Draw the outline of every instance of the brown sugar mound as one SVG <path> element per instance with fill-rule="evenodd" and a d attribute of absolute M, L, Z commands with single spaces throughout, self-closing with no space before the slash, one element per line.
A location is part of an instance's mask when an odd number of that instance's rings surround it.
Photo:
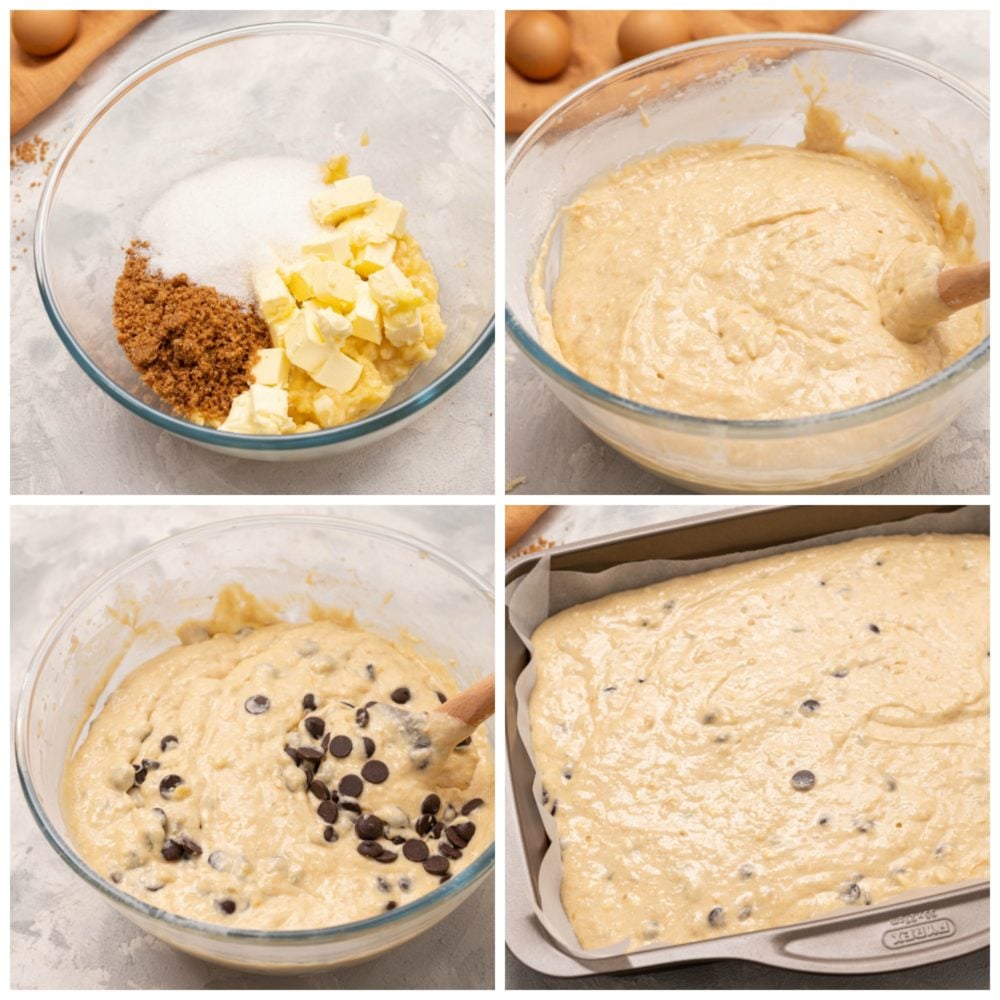
<path fill-rule="evenodd" d="M 194 284 L 183 274 L 171 277 L 150 269 L 146 243 L 135 240 L 127 250 L 124 268 L 116 283 L 113 314 L 119 342 L 144 383 L 183 416 L 216 425 L 227 417 L 233 399 L 251 385 L 251 370 L 259 349 L 270 347 L 270 336 L 265 321 L 251 306 L 212 287 Z"/>

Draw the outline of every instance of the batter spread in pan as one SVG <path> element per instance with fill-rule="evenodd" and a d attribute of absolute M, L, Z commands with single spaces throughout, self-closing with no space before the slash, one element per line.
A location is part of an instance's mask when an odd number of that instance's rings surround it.
<path fill-rule="evenodd" d="M 530 701 L 532 744 L 546 803 L 557 824 L 563 867 L 562 902 L 583 948 L 597 948 L 629 938 L 631 949 L 802 922 L 845 907 L 877 904 L 907 889 L 939 887 L 988 874 L 988 539 L 979 535 L 925 535 L 869 538 L 752 561 L 613 595 L 566 610 L 540 625 L 533 637 L 537 679 Z"/>

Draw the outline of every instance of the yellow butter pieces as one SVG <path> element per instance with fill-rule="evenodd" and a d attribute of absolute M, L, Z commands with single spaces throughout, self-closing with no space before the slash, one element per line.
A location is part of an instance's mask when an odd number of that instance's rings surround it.
<path fill-rule="evenodd" d="M 310 202 L 312 213 L 317 222 L 326 225 L 334 225 L 353 215 L 359 214 L 374 203 L 377 197 L 370 177 L 359 175 L 335 181 L 329 190 L 313 197 Z"/>
<path fill-rule="evenodd" d="M 238 394 L 231 405 L 230 413 L 220 429 L 236 433 L 255 434 L 279 434 L 290 433 L 295 430 L 295 423 L 288 415 L 288 394 L 286 389 L 254 383 L 248 391 Z"/>
<path fill-rule="evenodd" d="M 289 372 L 289 363 L 283 348 L 276 348 L 263 349 L 258 352 L 258 359 L 252 369 L 251 373 L 255 383 L 266 386 L 287 387 Z"/>
<path fill-rule="evenodd" d="M 252 274 L 251 281 L 262 315 L 268 324 L 279 322 L 289 316 L 296 307 L 295 298 L 279 275 L 275 271 L 261 270 Z"/>

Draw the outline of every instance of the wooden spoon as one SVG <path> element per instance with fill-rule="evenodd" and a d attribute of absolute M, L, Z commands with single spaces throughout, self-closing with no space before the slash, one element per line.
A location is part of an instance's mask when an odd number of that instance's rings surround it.
<path fill-rule="evenodd" d="M 915 245 L 901 252 L 885 274 L 879 293 L 883 324 L 898 339 L 907 343 L 920 343 L 932 328 L 956 312 L 989 298 L 989 261 L 943 269 L 943 259 L 937 250 L 921 245 Z"/>

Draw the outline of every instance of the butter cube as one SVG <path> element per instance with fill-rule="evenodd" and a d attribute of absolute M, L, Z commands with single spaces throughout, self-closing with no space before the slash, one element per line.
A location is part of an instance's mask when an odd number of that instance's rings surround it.
<path fill-rule="evenodd" d="M 361 282 L 358 288 L 358 293 L 354 308 L 346 317 L 351 325 L 351 331 L 353 335 L 367 341 L 377 344 L 382 341 L 382 324 L 379 308 L 372 296 L 367 282 Z"/>
<path fill-rule="evenodd" d="M 273 347 L 283 347 L 288 331 L 293 330 L 302 323 L 303 318 L 300 310 L 296 308 L 291 315 L 280 321 L 274 322 L 268 324 Z"/>
<path fill-rule="evenodd" d="M 342 312 L 347 312 L 353 307 L 357 294 L 357 287 L 360 281 L 352 269 L 334 261 L 318 261 L 313 273 L 314 280 L 313 289 L 314 297 L 319 305 L 331 306 Z"/>
<path fill-rule="evenodd" d="M 294 365 L 306 371 L 311 375 L 325 364 L 332 350 L 329 345 L 313 343 L 310 339 L 296 345 L 289 353 L 289 358 Z"/>
<path fill-rule="evenodd" d="M 330 186 L 330 190 L 312 198 L 310 204 L 313 215 L 318 223 L 334 225 L 353 215 L 359 214 L 372 205 L 377 198 L 370 178 L 362 174 L 336 181 Z"/>
<path fill-rule="evenodd" d="M 329 308 L 315 309 L 315 318 L 316 330 L 322 341 L 338 348 L 352 332 L 352 325 L 346 317 Z"/>
<path fill-rule="evenodd" d="M 388 236 L 399 237 L 405 234 L 406 230 L 407 211 L 401 202 L 379 197 L 375 204 L 365 215 L 366 220 L 381 227 Z"/>
<path fill-rule="evenodd" d="M 281 321 L 291 315 L 296 306 L 295 300 L 276 271 L 267 269 L 252 273 L 251 282 L 261 313 L 268 324 Z"/>
<path fill-rule="evenodd" d="M 349 392 L 357 383 L 363 370 L 361 365 L 348 357 L 338 350 L 333 350 L 324 364 L 318 369 L 310 373 L 315 380 L 320 384 L 341 393 Z"/>
<path fill-rule="evenodd" d="M 397 245 L 396 239 L 389 238 L 383 242 L 366 244 L 355 257 L 353 266 L 355 271 L 363 276 L 368 277 L 384 267 L 392 261 Z"/>
<path fill-rule="evenodd" d="M 322 262 L 316 257 L 306 257 L 286 267 L 279 268 L 278 272 L 292 294 L 298 302 L 302 303 L 314 296 L 314 285 L 319 268 Z"/>
<path fill-rule="evenodd" d="M 283 348 L 277 348 L 263 349 L 258 352 L 258 359 L 252 369 L 252 374 L 256 385 L 286 387 L 289 374 L 289 363 Z"/>
<path fill-rule="evenodd" d="M 423 332 L 421 319 L 416 309 L 391 313 L 384 318 L 384 329 L 385 335 L 394 346 L 399 347 L 411 345 L 420 339 Z"/>
<path fill-rule="evenodd" d="M 254 433 L 253 416 L 249 390 L 236 395 L 232 402 L 230 410 L 225 421 L 220 425 L 220 429 L 226 431 L 234 433 Z"/>
<path fill-rule="evenodd" d="M 411 310 L 424 303 L 424 297 L 395 264 L 391 262 L 370 276 L 368 286 L 373 298 L 385 314 L 399 311 L 403 312 Z"/>
<path fill-rule="evenodd" d="M 304 308 L 295 314 L 294 321 L 289 323 L 284 329 L 283 347 L 290 360 L 295 364 L 294 354 L 303 343 L 318 343 L 322 340 L 315 331 L 315 324 L 310 318 L 309 312 Z"/>
<path fill-rule="evenodd" d="M 324 344 L 324 339 L 319 330 L 318 322 L 318 314 L 321 310 L 313 299 L 303 303 L 302 311 L 305 318 L 305 330 L 307 339 L 317 344 Z"/>
<path fill-rule="evenodd" d="M 254 383 L 247 391 L 240 394 L 234 399 L 226 421 L 221 425 L 221 429 L 236 433 L 259 434 L 280 434 L 293 432 L 295 428 L 294 421 L 287 416 L 288 394 L 284 389 Z"/>
<path fill-rule="evenodd" d="M 323 260 L 331 260 L 346 265 L 351 264 L 352 256 L 350 241 L 347 233 L 336 231 L 329 239 L 302 246 L 301 251 L 305 257 L 314 257 Z"/>

